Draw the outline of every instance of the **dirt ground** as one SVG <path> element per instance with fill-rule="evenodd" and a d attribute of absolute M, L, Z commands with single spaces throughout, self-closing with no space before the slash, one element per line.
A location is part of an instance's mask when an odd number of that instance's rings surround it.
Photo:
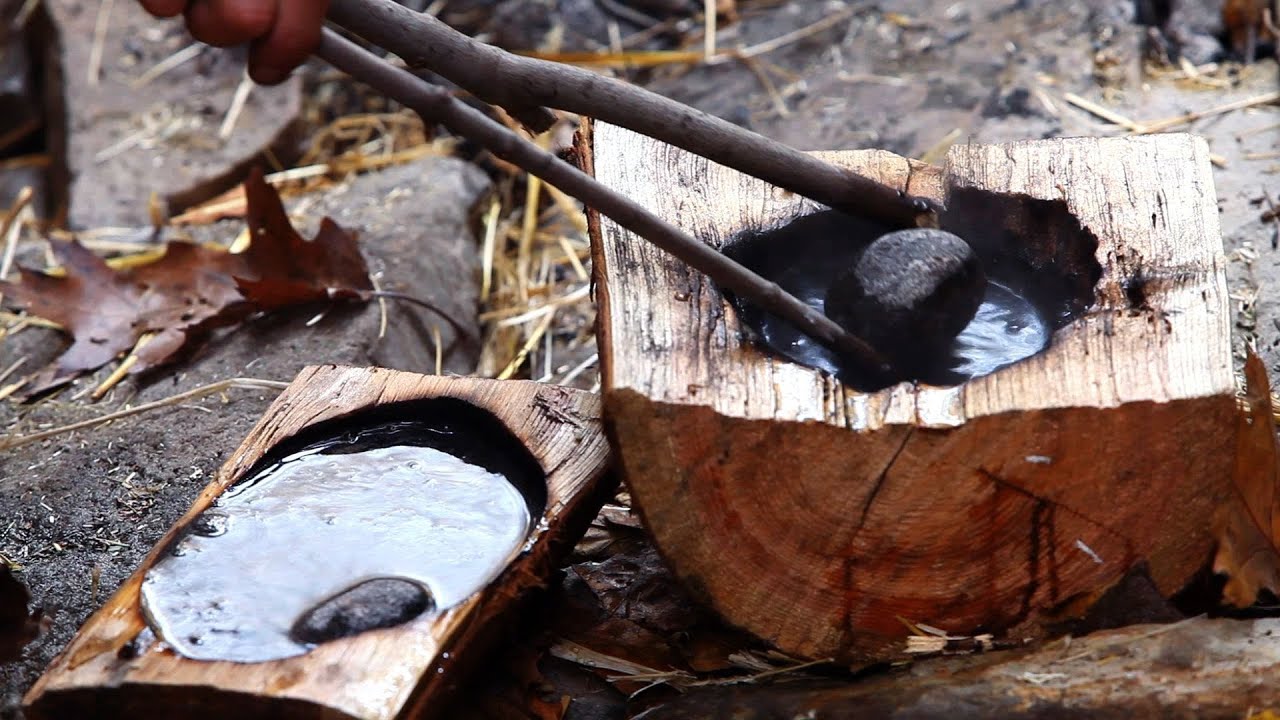
<path fill-rule="evenodd" d="M 650 88 L 803 149 L 879 148 L 940 162 L 948 145 L 1049 137 L 1123 134 L 1126 130 L 1068 102 L 1068 93 L 1082 96 L 1139 123 L 1203 110 L 1277 90 L 1277 63 L 1271 59 L 1194 78 L 1174 68 L 1158 76 L 1141 73 L 1141 47 L 1147 29 L 1133 21 L 1135 9 L 1125 1 L 977 0 L 954 2 L 898 0 L 890 6 L 858 0 L 749 3 L 740 23 L 721 30 L 721 44 L 753 46 L 839 13 L 841 21 L 758 58 L 758 62 L 637 71 L 632 78 Z M 37 604 L 54 611 L 52 631 L 29 646 L 22 661 L 0 667 L 0 718 L 19 717 L 18 699 L 93 610 L 114 591 L 253 425 L 271 398 L 266 392 L 233 391 L 12 450 L 0 457 L 0 556 L 18 564 Z M 53 427 L 230 377 L 245 376 L 287 381 L 306 363 L 383 364 L 417 370 L 430 369 L 412 339 L 402 339 L 396 352 L 377 354 L 377 306 L 332 311 L 310 326 L 311 311 L 261 319 L 221 339 L 199 355 L 140 384 L 126 383 L 98 404 L 70 399 L 91 382 L 31 408 L 10 402 L 0 404 L 0 426 L 11 436 Z M 1279 110 L 1274 104 L 1224 113 L 1177 128 L 1203 135 L 1220 161 L 1214 172 L 1240 346 L 1254 338 L 1271 372 L 1280 372 L 1280 263 L 1275 226 L 1261 220 L 1267 200 L 1279 196 L 1277 147 Z M 391 211 L 398 227 L 415 229 L 449 252 L 462 276 L 476 264 L 476 211 L 489 188 L 482 173 L 455 160 L 431 160 L 419 168 L 366 183 L 369 187 L 326 201 L 325 211 L 337 216 L 357 198 L 382 198 L 398 187 L 423 194 Z M 547 682 L 572 698 L 565 719 L 621 718 L 646 706 L 647 697 L 630 704 L 622 693 L 563 658 L 544 657 L 540 669 Z M 344 220 L 384 240 L 368 251 L 405 288 L 455 302 L 460 314 L 476 304 L 474 286 L 450 287 L 443 273 L 422 282 L 430 256 L 404 267 L 394 232 L 367 231 L 386 213 L 377 208 Z M 22 356 L 33 369 L 57 353 L 57 335 L 32 329 L 0 343 L 0 369 Z M 584 594 L 579 575 L 572 573 L 542 611 L 553 631 L 556 607 Z M 622 551 L 582 547 L 574 562 L 602 563 Z M 446 370 L 470 373 L 476 359 L 461 352 L 446 363 Z M 496 688 L 510 684 L 511 671 L 495 668 L 488 679 Z M 644 548 L 643 538 L 631 527 L 619 547 Z M 531 651 L 512 646 L 513 657 Z"/>

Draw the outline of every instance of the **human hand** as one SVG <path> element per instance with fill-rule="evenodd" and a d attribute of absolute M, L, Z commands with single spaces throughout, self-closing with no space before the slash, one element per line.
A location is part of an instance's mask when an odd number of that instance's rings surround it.
<path fill-rule="evenodd" d="M 318 45 L 329 0 L 140 0 L 143 7 L 157 17 L 173 17 L 184 13 L 188 29 L 195 38 L 210 45 L 221 47 L 250 43 L 249 74 L 254 81 L 267 86 L 283 82 L 298 65 L 302 64 Z"/>

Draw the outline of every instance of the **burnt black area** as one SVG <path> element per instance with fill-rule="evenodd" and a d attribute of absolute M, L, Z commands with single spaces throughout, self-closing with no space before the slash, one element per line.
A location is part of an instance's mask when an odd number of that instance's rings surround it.
<path fill-rule="evenodd" d="M 1065 202 L 1058 200 L 1043 200 L 1020 194 L 997 193 L 969 187 L 952 187 L 946 208 L 940 215 L 940 227 L 966 239 L 980 257 L 989 276 L 1019 294 L 1028 297 L 1056 331 L 1084 314 L 1096 301 L 1095 289 L 1103 271 L 1095 256 L 1099 241 L 1070 211 Z"/>
<path fill-rule="evenodd" d="M 722 250 L 726 255 L 781 287 L 794 296 L 821 311 L 824 307 L 826 294 L 838 275 L 854 265 L 865 249 L 874 239 L 897 228 L 851 216 L 838 211 L 828 210 L 803 216 L 776 227 L 745 232 L 732 239 Z M 830 354 L 789 323 L 755 306 L 726 289 L 723 293 L 735 307 L 744 325 L 752 331 L 761 344 L 795 362 L 825 370 L 856 386 L 863 382 L 857 368 L 845 369 Z"/>
<path fill-rule="evenodd" d="M 1018 194 L 998 193 L 967 187 L 952 187 L 946 209 L 939 213 L 940 227 L 963 238 L 973 248 L 990 280 L 1029 302 L 1046 325 L 1055 332 L 1085 313 L 1095 302 L 1095 288 L 1102 270 L 1095 257 L 1098 240 L 1069 210 L 1065 202 L 1041 200 Z M 745 231 L 729 240 L 722 252 L 822 312 L 826 293 L 840 273 L 854 265 L 867 246 L 879 236 L 900 229 L 826 209 L 772 227 Z M 899 372 L 888 378 L 872 374 L 830 353 L 785 321 L 758 308 L 728 291 L 723 291 L 756 341 L 774 352 L 797 363 L 825 370 L 859 391 L 874 391 L 905 380 L 952 386 L 970 378 L 953 370 L 958 360 L 953 348 L 907 373 Z"/>
<path fill-rule="evenodd" d="M 1124 281 L 1123 288 L 1128 304 L 1131 309 L 1148 309 L 1146 289 L 1148 283 L 1147 279 L 1140 277 L 1132 277 Z"/>

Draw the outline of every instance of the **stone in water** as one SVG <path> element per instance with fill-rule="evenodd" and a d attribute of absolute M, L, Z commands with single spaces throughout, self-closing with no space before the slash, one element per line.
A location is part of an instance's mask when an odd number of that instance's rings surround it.
<path fill-rule="evenodd" d="M 523 546 L 531 529 L 529 501 L 507 477 L 428 446 L 380 444 L 362 436 L 363 444 L 347 441 L 316 444 L 287 457 L 228 490 L 146 575 L 142 589 L 143 608 L 158 636 L 182 655 L 196 659 L 259 662 L 304 654 L 316 643 L 411 620 L 423 613 L 447 610 L 490 583 Z"/>
<path fill-rule="evenodd" d="M 412 619 L 432 608 L 432 598 L 420 584 L 402 579 L 384 578 L 364 582 L 315 607 L 300 618 L 290 632 L 291 639 L 304 644 L 317 644 L 371 630 L 396 626 Z"/>
<path fill-rule="evenodd" d="M 826 293 L 825 312 L 833 320 L 889 357 L 898 371 L 915 376 L 939 365 L 939 358 L 947 354 L 954 340 L 975 316 L 987 292 L 987 278 L 972 247 L 960 237 L 942 230 L 919 228 L 887 233 L 871 243 L 852 266 L 839 275 Z"/>

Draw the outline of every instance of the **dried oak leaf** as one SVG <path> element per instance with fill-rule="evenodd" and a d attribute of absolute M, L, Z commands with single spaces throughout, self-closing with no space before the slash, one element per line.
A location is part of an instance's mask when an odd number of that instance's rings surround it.
<path fill-rule="evenodd" d="M 134 346 L 144 334 L 152 333 L 152 339 L 143 347 L 133 371 L 141 371 L 163 362 L 187 342 L 190 331 L 224 312 L 230 306 L 242 300 L 231 273 L 243 261 L 228 253 L 185 242 L 169 242 L 164 256 L 153 262 L 118 272 L 79 242 L 51 240 L 52 250 L 65 271 L 60 277 L 19 267 L 21 283 L 0 282 L 0 292 L 24 306 L 29 313 L 60 324 L 73 338 L 72 343 L 58 358 L 45 382 L 52 383 L 102 366 Z"/>
<path fill-rule="evenodd" d="M 269 310 L 289 305 L 339 298 L 367 300 L 374 290 L 365 261 L 359 250 L 354 233 L 348 232 L 328 218 L 324 219 L 315 238 L 308 242 L 293 227 L 277 193 L 265 180 L 261 171 L 255 168 L 245 182 L 247 205 L 246 217 L 251 235 L 250 247 L 243 253 L 246 270 L 235 277 L 243 296 L 259 310 Z"/>
<path fill-rule="evenodd" d="M 118 271 L 76 241 L 51 241 L 52 249 L 65 272 L 58 276 L 20 268 L 21 283 L 0 282 L 0 292 L 35 315 L 57 323 L 72 336 L 72 343 L 34 383 L 35 393 L 107 363 L 135 346 L 145 334 L 150 339 L 137 349 L 133 374 L 170 362 L 179 351 L 215 328 L 235 324 L 253 310 L 268 311 L 291 305 L 336 298 L 367 299 L 374 289 L 354 236 L 326 218 L 315 240 L 307 242 L 293 229 L 277 193 L 265 181 L 260 171 L 254 171 L 245 183 L 251 242 L 246 252 L 235 254 L 186 242 L 168 242 L 165 255 L 153 262 Z"/>
<path fill-rule="evenodd" d="M 1277 464 L 1278 454 L 1269 383 L 1264 363 L 1250 350 L 1245 365 L 1247 413 L 1241 414 L 1233 476 L 1236 495 L 1220 508 L 1214 519 L 1214 529 L 1219 545 L 1214 562 L 1214 571 L 1228 576 L 1223 599 L 1237 607 L 1253 605 L 1261 588 L 1280 593 L 1280 474 Z"/>
<path fill-rule="evenodd" d="M 41 610 L 28 611 L 30 595 L 26 587 L 14 576 L 7 565 L 0 563 L 0 662 L 14 661 L 20 657 L 22 649 L 45 629 L 48 623 Z"/>

